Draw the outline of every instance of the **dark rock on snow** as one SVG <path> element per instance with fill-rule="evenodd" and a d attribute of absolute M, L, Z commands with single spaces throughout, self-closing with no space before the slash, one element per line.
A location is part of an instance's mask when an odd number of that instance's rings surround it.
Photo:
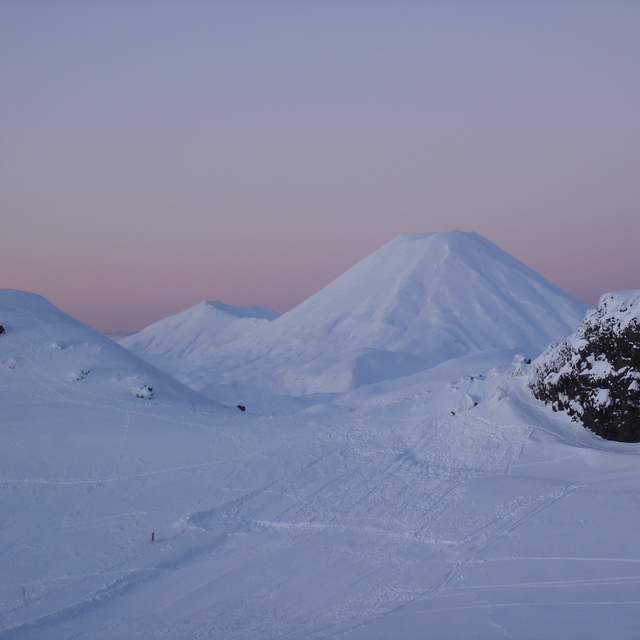
<path fill-rule="evenodd" d="M 534 396 L 548 404 L 556 411 L 564 411 L 603 438 L 626 442 L 640 442 L 640 290 L 604 294 L 597 309 L 588 312 L 577 332 L 559 345 L 551 345 L 533 364 L 529 386 Z"/>

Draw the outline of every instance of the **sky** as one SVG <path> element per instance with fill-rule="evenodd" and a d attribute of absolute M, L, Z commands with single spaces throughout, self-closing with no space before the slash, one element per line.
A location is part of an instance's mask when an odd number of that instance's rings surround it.
<path fill-rule="evenodd" d="M 0 287 L 34 291 L 98 331 L 133 331 L 209 298 L 236 305 L 264 305 L 284 313 L 397 235 L 458 229 L 478 232 L 591 307 L 607 291 L 640 287 L 640 2 L 608 0 L 362 1 L 78 1 L 3 0 L 0 4 Z"/>

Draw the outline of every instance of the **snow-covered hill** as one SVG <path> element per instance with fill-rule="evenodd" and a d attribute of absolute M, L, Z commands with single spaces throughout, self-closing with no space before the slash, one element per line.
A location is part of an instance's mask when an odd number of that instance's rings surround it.
<path fill-rule="evenodd" d="M 178 379 L 212 397 L 234 399 L 260 394 L 282 394 L 295 396 L 317 393 L 341 393 L 363 385 L 410 375 L 452 359 L 487 350 L 515 349 L 529 357 L 535 357 L 551 342 L 562 340 L 577 327 L 587 307 L 478 234 L 454 232 L 400 236 L 369 256 L 319 292 L 289 312 L 212 355 L 172 371 Z"/>
<path fill-rule="evenodd" d="M 205 301 L 178 314 L 162 319 L 139 332 L 116 340 L 121 345 L 141 355 L 150 356 L 161 356 L 167 358 L 186 358 L 194 354 L 206 356 L 223 346 L 247 335 L 268 322 L 282 315 L 263 306 L 239 307 L 229 305 L 219 301 Z"/>
<path fill-rule="evenodd" d="M 40 295 L 3 288 L 0 292 L 0 324 L 6 330 L 0 336 L 0 384 L 4 391 L 37 403 L 61 397 L 66 401 L 73 398 L 89 403 L 108 399 L 110 402 L 129 403 L 136 399 L 139 405 L 145 400 L 162 401 L 177 401 L 189 404 L 193 402 L 226 411 L 223 407 L 195 392 L 117 344 L 62 312 Z"/>

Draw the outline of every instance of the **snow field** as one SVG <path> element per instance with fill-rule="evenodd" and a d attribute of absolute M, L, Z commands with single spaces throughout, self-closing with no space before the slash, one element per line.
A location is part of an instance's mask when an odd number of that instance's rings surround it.
<path fill-rule="evenodd" d="M 635 540 L 638 522 L 637 494 L 632 489 L 640 471 L 639 450 L 601 441 L 533 403 L 529 408 L 543 428 L 527 422 L 518 403 L 528 401 L 521 377 L 502 382 L 516 387 L 502 403 L 493 422 L 480 415 L 482 404 L 463 413 L 411 418 L 380 415 L 345 411 L 286 417 L 220 416 L 191 410 L 186 403 L 159 409 L 142 401 L 137 410 L 99 406 L 15 405 L 5 410 L 5 431 L 14 432 L 13 465 L 1 464 L 4 512 L 2 562 L 11 577 L 2 588 L 2 638 L 71 638 L 89 635 L 96 638 L 284 638 L 525 637 L 601 638 L 606 629 L 625 639 L 635 637 L 630 622 L 639 611 L 640 557 Z M 56 437 L 46 436 L 57 425 Z"/>

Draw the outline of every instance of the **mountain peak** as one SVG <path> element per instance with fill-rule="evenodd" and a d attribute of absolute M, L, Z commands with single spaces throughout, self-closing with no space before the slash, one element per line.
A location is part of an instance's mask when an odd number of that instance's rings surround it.
<path fill-rule="evenodd" d="M 447 360 L 491 349 L 520 349 L 526 356 L 535 357 L 551 342 L 561 341 L 578 326 L 586 307 L 477 233 L 452 231 L 441 233 L 400 235 L 368 256 L 313 296 L 279 318 L 233 344 L 233 348 L 223 348 L 206 367 L 180 378 L 202 389 L 217 379 L 253 386 L 263 385 L 275 392 L 296 395 L 313 392 L 340 392 L 367 382 L 368 376 L 400 375 L 431 367 Z"/>
<path fill-rule="evenodd" d="M 206 300 L 191 308 L 193 310 L 200 308 L 214 308 L 227 314 L 240 318 L 260 318 L 268 320 L 274 320 L 282 314 L 263 306 L 233 306 L 220 301 L 214 301 Z M 187 309 L 184 314 L 191 310 Z"/>

